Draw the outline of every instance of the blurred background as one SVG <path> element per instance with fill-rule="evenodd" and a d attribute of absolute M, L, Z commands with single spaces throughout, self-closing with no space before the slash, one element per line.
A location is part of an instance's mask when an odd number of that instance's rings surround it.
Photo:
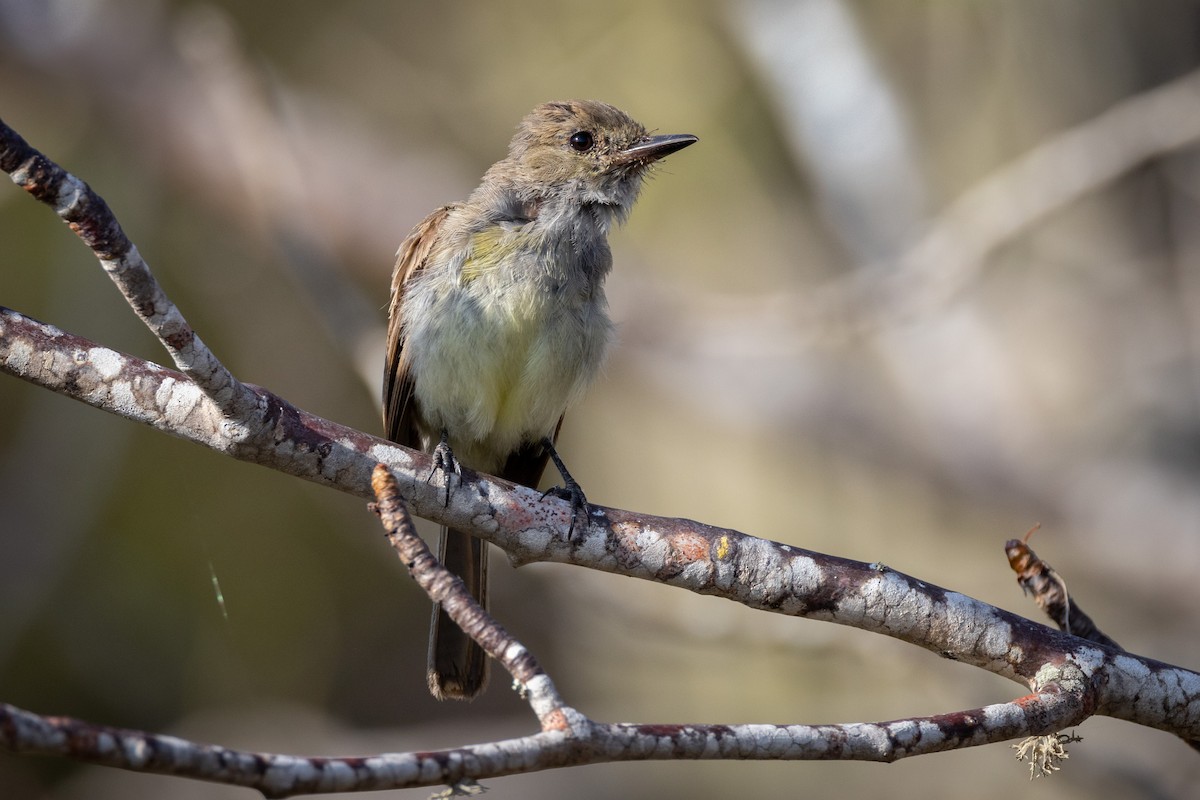
<path fill-rule="evenodd" d="M 621 337 L 603 379 L 567 418 L 559 448 L 595 503 L 696 519 L 820 551 L 884 564 L 1040 620 L 1004 562 L 1003 543 L 1041 522 L 1032 543 L 1103 629 L 1133 652 L 1200 668 L 1200 236 L 1200 4 L 1159 0 L 862 1 L 377 3 L 0 0 L 0 117 L 104 196 L 187 318 L 237 375 L 322 416 L 377 433 L 385 299 L 395 250 L 410 228 L 437 205 L 465 198 L 528 110 L 541 101 L 591 96 L 619 105 L 653 130 L 699 135 L 701 143 L 667 160 L 612 243 L 616 261 L 608 292 Z M 341 755 L 440 747 L 532 732 L 534 719 L 501 679 L 474 705 L 436 704 L 423 689 L 428 602 L 412 585 L 361 501 L 210 453 L 3 376 L 0 383 L 0 699 L 30 709 L 266 751 Z M 537 653 L 571 703 L 602 721 L 839 723 L 943 712 L 1012 699 L 1022 687 L 875 635 L 762 613 L 646 583 L 549 564 L 510 570 L 495 553 L 494 613 Z M 894 765 L 707 763 L 609 765 L 487 781 L 494 797 L 826 796 L 1140 798 L 1195 797 L 1200 758 L 1171 736 L 1107 719 L 1091 719 L 1060 774 L 1033 782 L 1005 745 L 908 760 Z M 14 188 L 0 189 L 0 303 L 123 351 L 166 360 L 85 249 L 49 210 Z M 4 798 L 234 798 L 247 791 L 47 760 L 0 755 Z"/>

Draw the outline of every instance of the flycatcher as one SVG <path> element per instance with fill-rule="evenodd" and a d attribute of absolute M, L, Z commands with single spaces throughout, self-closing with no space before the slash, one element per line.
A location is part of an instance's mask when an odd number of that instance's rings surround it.
<path fill-rule="evenodd" d="M 582 493 L 552 449 L 566 408 L 586 390 L 600 368 L 613 333 L 603 287 L 613 259 L 606 237 L 611 226 L 628 216 L 652 163 L 697 141 L 693 135 L 653 135 L 619 109 L 598 101 L 575 101 L 541 104 L 522 121 L 505 158 L 492 166 L 466 202 L 443 206 L 418 224 L 400 246 L 392 280 L 384 387 L 384 419 L 389 439 L 433 453 L 448 482 L 459 463 L 536 489 L 548 459 L 553 457 L 576 509 L 588 507 Z M 431 692 L 439 698 L 472 699 L 483 689 L 488 675 L 485 653 L 434 605 L 427 676 Z M 467 534 L 442 528 L 439 555 L 446 568 L 461 576 L 473 596 L 486 606 L 487 544 Z"/>

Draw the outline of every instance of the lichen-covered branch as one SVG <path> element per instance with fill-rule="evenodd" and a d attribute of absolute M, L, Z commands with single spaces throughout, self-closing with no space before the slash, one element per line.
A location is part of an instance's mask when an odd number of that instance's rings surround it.
<path fill-rule="evenodd" d="M 1040 608 L 1062 629 L 1089 641 L 1096 642 L 1121 652 L 1126 652 L 1119 644 L 1101 630 L 1068 593 L 1065 581 L 1053 567 L 1037 556 L 1028 543 L 1029 536 L 1036 530 L 1036 526 L 1028 532 L 1023 540 L 1009 540 L 1004 548 L 1011 567 L 1017 574 L 1018 583 L 1026 593 L 1031 594 Z M 1185 742 L 1195 750 L 1200 751 L 1200 739 L 1184 736 Z"/>
<path fill-rule="evenodd" d="M 0 705 L 0 746 L 18 752 L 65 756 L 127 769 L 163 773 L 254 788 L 269 797 L 341 791 L 357 791 L 464 783 L 516 773 L 573 765 L 646 760 L 889 760 L 1006 740 L 1023 735 L 1049 734 L 1082 721 L 1091 713 L 1088 681 L 1075 665 L 1043 669 L 1036 678 L 1037 693 L 1006 703 L 955 713 L 885 722 L 834 725 L 610 724 L 593 721 L 563 702 L 532 654 L 471 598 L 463 584 L 436 561 L 411 524 L 395 476 L 381 463 L 371 474 L 376 508 L 390 540 L 418 584 L 511 673 L 537 715 L 543 732 L 525 737 L 440 751 L 334 758 L 252 753 L 67 719 L 42 717 L 9 705 Z"/>
<path fill-rule="evenodd" d="M 551 680 L 528 649 L 508 633 L 471 594 L 460 577 L 449 571 L 437 560 L 416 531 L 395 478 L 384 464 L 376 464 L 370 481 L 377 501 L 372 506 L 379 516 L 390 543 L 401 558 L 412 577 L 433 601 L 441 606 L 455 623 L 473 639 L 510 674 L 537 715 L 544 731 L 581 730 L 584 719 L 578 712 L 565 706 Z"/>
<path fill-rule="evenodd" d="M 1086 682 L 1075 667 L 1043 671 L 1037 693 L 1006 703 L 956 713 L 886 722 L 834 725 L 610 724 L 593 721 L 563 702 L 532 654 L 472 599 L 460 580 L 439 564 L 414 530 L 394 475 L 381 463 L 372 474 L 377 510 L 391 542 L 420 586 L 434 599 L 512 675 L 541 722 L 541 734 L 441 751 L 338 758 L 252 753 L 61 718 L 43 717 L 0 704 L 0 746 L 19 752 L 66 756 L 132 770 L 156 772 L 254 788 L 269 797 L 337 791 L 358 791 L 448 784 L 452 786 L 515 773 L 604 762 L 652 760 L 889 760 L 1006 740 L 1022 735 L 1051 733 L 1084 720 L 1090 712 Z"/>
<path fill-rule="evenodd" d="M 950 714 L 880 723 L 833 725 L 605 724 L 583 719 L 568 731 L 546 731 L 524 737 L 443 750 L 347 757 L 307 757 L 242 751 L 126 729 L 96 725 L 70 718 L 41 716 L 0 703 L 0 747 L 18 753 L 61 756 L 130 770 L 172 775 L 254 788 L 268 797 L 435 786 L 569 766 L 632 761 L 669 760 L 855 760 L 887 762 L 918 755 L 1008 740 L 1030 731 L 1051 732 L 1077 723 L 1083 718 L 1075 696 L 1059 691 L 1048 691 L 1006 703 Z"/>
<path fill-rule="evenodd" d="M 1033 689 L 1045 665 L 1076 665 L 1090 683 L 1094 711 L 1166 730 L 1191 740 L 1200 736 L 1200 674 L 1091 643 L 885 567 L 839 558 L 692 521 L 651 516 L 601 506 L 569 539 L 570 504 L 496 478 L 464 470 L 445 506 L 443 488 L 425 480 L 431 468 L 428 456 L 304 412 L 260 387 L 250 387 L 269 411 L 261 428 L 237 428 L 235 437 L 185 376 L 112 351 L 7 310 L 0 310 L 0 370 L 85 402 L 236 457 L 363 497 L 371 497 L 370 476 L 377 462 L 385 463 L 398 478 L 401 494 L 419 516 L 472 533 L 504 549 L 515 564 L 551 561 L 640 578 L 732 600 L 760 610 L 829 621 L 887 635 L 1009 678 Z"/>
<path fill-rule="evenodd" d="M 253 392 L 243 386 L 201 341 L 174 303 L 170 301 L 136 248 L 125 234 L 106 202 L 87 185 L 28 144 L 20 135 L 0 120 L 0 168 L 33 197 L 49 206 L 93 252 L 138 316 L 165 347 L 180 370 L 190 378 L 229 420 L 243 420 L 261 412 Z"/>
<path fill-rule="evenodd" d="M 242 383 L 254 401 L 255 412 L 249 420 L 231 421 L 195 381 L 183 374 L 97 344 L 0 306 L 0 371 L 91 405 L 234 457 L 369 498 L 370 470 L 379 458 L 363 456 L 374 449 L 391 464 L 405 462 L 405 452 L 397 446 L 299 410 L 269 391 Z M 408 456 L 422 460 L 421 454 L 407 450 Z"/>
<path fill-rule="evenodd" d="M 698 523 L 595 506 L 585 525 L 575 522 L 569 504 L 467 469 L 448 494 L 428 481 L 429 457 L 302 411 L 265 389 L 238 382 L 199 340 L 156 282 L 102 199 L 0 123 L 0 166 L 34 196 L 51 206 L 93 250 L 133 307 L 171 354 L 181 373 L 123 354 L 0 307 L 0 371 L 231 456 L 364 497 L 380 493 L 378 510 L 417 581 L 446 604 L 526 688 L 544 730 L 530 737 L 441 751 L 358 758 L 302 758 L 246 753 L 0 707 L 0 746 L 19 752 L 58 754 L 119 766 L 252 786 L 271 796 L 305 792 L 429 785 L 574 764 L 666 758 L 800 759 L 837 758 L 885 760 L 1060 730 L 1100 713 L 1173 732 L 1187 739 L 1200 739 L 1200 674 L 1070 636 L 880 565 L 850 561 Z M 829 621 L 888 635 L 1012 679 L 1033 692 L 1019 699 L 981 709 L 884 723 L 837 725 L 612 725 L 590 721 L 563 703 L 531 655 L 480 609 L 462 600 L 440 566 L 411 540 L 401 517 L 401 498 L 419 515 L 481 537 L 505 550 L 514 563 L 553 561 L 655 581 L 772 612 Z"/>

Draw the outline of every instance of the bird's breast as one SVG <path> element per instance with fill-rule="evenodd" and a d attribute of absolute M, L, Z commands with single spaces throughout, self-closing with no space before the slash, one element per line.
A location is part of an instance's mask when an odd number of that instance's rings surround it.
<path fill-rule="evenodd" d="M 589 277 L 576 265 L 547 263 L 552 253 L 538 247 L 522 246 L 510 232 L 498 231 L 473 248 L 455 279 L 433 281 L 418 290 L 428 313 L 408 328 L 405 347 L 411 355 L 415 394 L 428 427 L 449 432 L 451 445 L 462 460 L 476 469 L 497 469 L 520 444 L 551 435 L 565 409 L 581 395 L 601 367 L 612 331 L 600 278 Z"/>

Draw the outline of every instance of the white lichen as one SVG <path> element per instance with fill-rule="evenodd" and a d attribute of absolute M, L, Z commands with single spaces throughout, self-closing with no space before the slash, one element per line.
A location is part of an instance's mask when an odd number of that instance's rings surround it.
<path fill-rule="evenodd" d="M 1016 758 L 1020 761 L 1030 761 L 1030 781 L 1037 777 L 1048 776 L 1061 768 L 1058 762 L 1069 758 L 1065 745 L 1083 740 L 1078 736 L 1059 733 L 1050 735 L 1028 737 L 1012 747 L 1017 750 Z"/>

